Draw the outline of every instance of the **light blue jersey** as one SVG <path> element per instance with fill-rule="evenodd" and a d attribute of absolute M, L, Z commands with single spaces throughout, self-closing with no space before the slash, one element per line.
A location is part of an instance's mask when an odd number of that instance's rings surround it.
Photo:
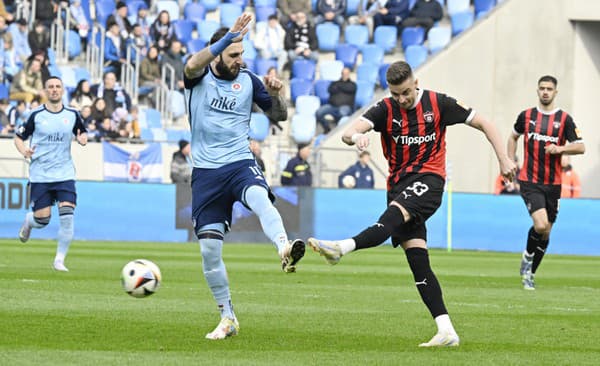
<path fill-rule="evenodd" d="M 219 78 L 213 74 L 208 65 L 203 74 L 197 78 L 189 79 L 184 75 L 185 91 L 192 136 L 191 147 L 193 166 L 198 168 L 215 169 L 236 161 L 255 159 L 249 148 L 248 135 L 250 118 L 253 102 L 265 111 L 270 109 L 272 105 L 272 100 L 261 80 L 256 75 L 245 69 L 241 69 L 236 79 L 231 81 Z"/>
<path fill-rule="evenodd" d="M 75 171 L 71 156 L 71 144 L 73 135 L 77 135 L 77 131 L 86 132 L 81 116 L 75 109 L 65 107 L 59 112 L 55 113 L 48 110 L 43 105 L 31 112 L 26 123 L 18 129 L 17 136 L 24 141 L 31 137 L 29 146 L 35 150 L 31 159 L 29 181 L 35 183 L 61 182 L 75 179 Z"/>

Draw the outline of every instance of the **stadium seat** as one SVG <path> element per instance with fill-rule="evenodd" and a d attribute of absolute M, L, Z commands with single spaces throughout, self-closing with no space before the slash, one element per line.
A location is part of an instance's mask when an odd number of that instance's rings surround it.
<path fill-rule="evenodd" d="M 302 114 L 296 114 L 292 116 L 291 125 L 291 135 L 293 140 L 298 144 L 307 144 L 311 142 L 315 135 L 316 131 L 316 118 L 314 115 Z"/>
<path fill-rule="evenodd" d="M 361 47 L 369 42 L 369 34 L 367 26 L 363 25 L 347 25 L 344 32 L 344 37 L 346 43 L 354 45 L 360 48 Z"/>
<path fill-rule="evenodd" d="M 373 84 L 377 83 L 379 69 L 379 65 L 374 64 L 367 62 L 358 66 L 357 70 L 357 74 L 356 78 L 359 80 L 367 81 Z"/>
<path fill-rule="evenodd" d="M 303 79 L 299 79 L 293 78 L 290 82 L 290 90 L 292 102 L 295 104 L 297 97 L 303 95 L 314 95 L 314 90 L 313 86 L 312 81 L 307 80 Z"/>
<path fill-rule="evenodd" d="M 310 95 L 302 95 L 297 97 L 296 102 L 296 113 L 314 115 L 317 109 L 321 106 L 321 102 L 318 96 Z"/>
<path fill-rule="evenodd" d="M 244 58 L 243 60 L 245 64 L 246 69 L 250 70 L 251 72 L 256 73 L 255 66 L 255 59 L 248 59 Z"/>
<path fill-rule="evenodd" d="M 248 1 L 250 0 L 225 0 L 226 3 L 229 3 L 234 4 L 239 6 L 243 9 L 248 5 Z"/>
<path fill-rule="evenodd" d="M 106 26 L 106 21 L 111 14 L 115 11 L 116 3 L 114 0 L 98 0 L 95 5 L 96 7 L 96 21 L 104 27 Z"/>
<path fill-rule="evenodd" d="M 470 9 L 470 0 L 447 0 L 446 5 L 447 13 L 452 17 L 454 14 L 466 11 Z"/>
<path fill-rule="evenodd" d="M 256 58 L 254 64 L 255 73 L 261 76 L 266 74 L 269 68 L 273 67 L 277 68 L 278 67 L 277 60 L 275 59 L 270 59 Z"/>
<path fill-rule="evenodd" d="M 314 88 L 315 94 L 320 100 L 322 105 L 328 103 L 330 95 L 328 89 L 332 81 L 328 80 L 316 80 L 314 84 Z"/>
<path fill-rule="evenodd" d="M 192 38 L 192 33 L 196 25 L 196 21 L 182 19 L 176 21 L 173 26 L 175 34 L 178 40 L 183 44 L 187 44 Z"/>
<path fill-rule="evenodd" d="M 154 136 L 151 129 L 147 128 L 141 128 L 140 135 L 140 139 L 143 141 L 154 141 Z"/>
<path fill-rule="evenodd" d="M 197 22 L 205 20 L 206 15 L 206 11 L 205 7 L 201 4 L 196 2 L 188 2 L 184 7 L 184 15 L 185 19 L 193 21 L 197 23 Z"/>
<path fill-rule="evenodd" d="M 386 76 L 387 71 L 390 65 L 388 64 L 382 64 L 379 68 L 379 84 L 383 89 L 387 89 L 388 87 Z"/>
<path fill-rule="evenodd" d="M 474 15 L 472 11 L 468 9 L 468 11 L 457 13 L 451 16 L 452 35 L 455 36 L 461 33 L 472 26 L 474 21 Z"/>
<path fill-rule="evenodd" d="M 402 32 L 401 38 L 402 44 L 404 51 L 408 46 L 413 45 L 423 45 L 425 38 L 425 32 L 424 28 L 420 27 L 406 27 Z"/>
<path fill-rule="evenodd" d="M 56 54 L 54 50 L 54 49 L 49 47 L 48 49 L 47 47 L 47 55 L 50 66 L 56 64 Z"/>
<path fill-rule="evenodd" d="M 274 15 L 272 14 L 277 14 L 277 9 L 276 7 L 268 6 L 256 6 L 255 9 L 256 22 L 265 21 L 267 21 L 269 16 Z"/>
<path fill-rule="evenodd" d="M 237 4 L 228 3 L 224 3 L 219 6 L 220 22 L 221 26 L 229 28 L 233 26 L 238 17 L 242 14 L 243 11 L 241 6 Z"/>
<path fill-rule="evenodd" d="M 474 0 L 473 4 L 474 6 L 474 11 L 477 15 L 481 12 L 488 12 L 494 8 L 496 4 L 496 0 Z"/>
<path fill-rule="evenodd" d="M 162 128 L 162 120 L 160 112 L 155 109 L 149 108 L 144 111 L 146 120 L 148 127 L 153 128 Z"/>
<path fill-rule="evenodd" d="M 76 76 L 75 71 L 73 67 L 69 65 L 70 66 L 60 66 L 58 67 L 60 71 L 61 77 L 62 80 L 65 87 L 76 87 L 78 82 Z"/>
<path fill-rule="evenodd" d="M 9 89 L 7 85 L 3 83 L 0 83 L 0 99 L 9 99 Z"/>
<path fill-rule="evenodd" d="M 297 59 L 292 63 L 291 78 L 303 79 L 312 81 L 315 78 L 316 66 L 314 62 L 310 60 L 301 59 Z"/>
<path fill-rule="evenodd" d="M 397 27 L 393 26 L 382 25 L 378 27 L 374 30 L 374 43 L 378 45 L 383 48 L 386 53 L 390 53 L 396 48 L 397 42 L 397 31 L 398 33 Z"/>
<path fill-rule="evenodd" d="M 170 21 L 172 22 L 178 20 L 180 17 L 180 10 L 178 2 L 174 0 L 160 0 L 155 2 L 157 13 L 159 13 L 164 10 L 168 12 L 170 17 Z"/>
<path fill-rule="evenodd" d="M 352 69 L 355 67 L 357 60 L 359 50 L 356 46 L 348 44 L 339 44 L 335 50 L 335 56 L 336 60 L 342 61 L 345 67 Z"/>
<path fill-rule="evenodd" d="M 165 130 L 162 128 L 151 128 L 152 133 L 153 137 L 153 141 L 161 141 L 159 142 L 167 141 L 167 136 Z"/>
<path fill-rule="evenodd" d="M 190 53 L 195 53 L 203 49 L 207 44 L 208 43 L 200 39 L 191 39 L 186 45 L 188 55 Z"/>
<path fill-rule="evenodd" d="M 175 119 L 181 117 L 186 114 L 185 106 L 186 104 L 184 94 L 176 90 L 170 91 L 170 105 L 172 116 Z"/>
<path fill-rule="evenodd" d="M 344 67 L 344 64 L 340 61 L 334 60 L 336 61 L 321 61 L 319 64 L 319 71 L 320 79 L 333 81 L 337 81 L 341 78 L 341 74 Z"/>
<path fill-rule="evenodd" d="M 361 0 L 347 0 L 346 3 L 346 8 L 345 13 L 346 17 L 356 15 L 358 14 L 358 10 Z"/>
<path fill-rule="evenodd" d="M 264 6 L 277 7 L 277 0 L 254 0 L 253 3 L 255 7 Z"/>
<path fill-rule="evenodd" d="M 450 43 L 451 37 L 451 29 L 446 27 L 434 27 L 429 30 L 428 35 L 428 45 L 430 53 L 434 53 L 438 52 L 444 48 Z"/>
<path fill-rule="evenodd" d="M 184 130 L 176 129 L 166 129 L 165 131 L 166 133 L 167 141 L 172 142 L 177 142 L 183 139 L 183 134 Z"/>
<path fill-rule="evenodd" d="M 89 71 L 85 68 L 81 67 L 76 67 L 74 68 L 75 78 L 77 82 L 78 82 L 82 80 L 86 80 L 90 81 L 91 79 L 91 75 Z"/>
<path fill-rule="evenodd" d="M 61 78 L 62 76 L 60 69 L 55 65 L 49 65 L 48 68 L 49 72 L 51 76 L 55 76 Z"/>
<path fill-rule="evenodd" d="M 68 37 L 68 55 L 69 59 L 73 59 L 77 57 L 81 54 L 81 38 L 77 32 L 73 30 L 70 30 L 66 33 L 66 37 Z"/>
<path fill-rule="evenodd" d="M 334 51 L 339 42 L 340 34 L 340 27 L 336 24 L 330 22 L 326 22 L 320 24 L 316 26 L 316 32 L 319 48 L 322 51 Z"/>
<path fill-rule="evenodd" d="M 355 108 L 361 108 L 365 106 L 370 105 L 374 95 L 374 84 L 367 81 L 361 80 L 356 80 L 357 88 L 355 99 Z"/>
<path fill-rule="evenodd" d="M 244 51 L 243 56 L 244 59 L 255 59 L 257 56 L 257 52 L 255 48 L 253 43 L 249 40 L 245 38 L 242 41 Z"/>
<path fill-rule="evenodd" d="M 262 113 L 251 113 L 248 136 L 252 139 L 261 142 L 265 140 L 269 134 L 270 121 L 266 115 Z"/>
<path fill-rule="evenodd" d="M 210 11 L 215 11 L 221 3 L 221 1 L 219 0 L 201 0 L 202 5 L 203 5 L 207 12 Z"/>
<path fill-rule="evenodd" d="M 362 63 L 367 62 L 379 65 L 383 64 L 384 56 L 385 52 L 383 48 L 378 45 L 374 44 L 369 44 L 362 47 L 361 51 L 362 57 Z"/>
<path fill-rule="evenodd" d="M 312 8 L 313 13 L 316 13 L 317 9 L 317 6 L 318 0 L 311 0 Z"/>
<path fill-rule="evenodd" d="M 145 1 L 141 0 L 131 0 L 127 2 L 126 3 L 128 10 L 128 16 L 135 16 L 137 19 L 137 14 L 139 9 L 142 5 L 147 7 Z"/>
<path fill-rule="evenodd" d="M 216 21 L 212 20 L 206 20 L 197 23 L 198 38 L 207 43 L 209 42 L 213 34 L 220 28 L 220 24 Z"/>
<path fill-rule="evenodd" d="M 415 69 L 422 65 L 426 60 L 428 55 L 428 51 L 426 47 L 421 45 L 413 45 L 406 48 L 405 57 L 406 61 L 411 67 L 411 68 Z"/>

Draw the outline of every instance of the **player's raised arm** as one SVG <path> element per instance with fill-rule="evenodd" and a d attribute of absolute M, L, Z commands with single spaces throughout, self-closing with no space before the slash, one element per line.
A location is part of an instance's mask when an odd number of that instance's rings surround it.
<path fill-rule="evenodd" d="M 186 77 L 190 79 L 198 77 L 202 74 L 206 66 L 227 48 L 231 43 L 240 42 L 249 30 L 248 25 L 252 19 L 252 15 L 248 13 L 243 13 L 229 30 L 227 34 L 219 40 L 203 49 L 190 57 L 185 66 L 184 71 Z"/>
<path fill-rule="evenodd" d="M 352 145 L 356 144 L 357 148 L 361 151 L 365 150 L 369 145 L 370 141 L 368 136 L 364 134 L 372 129 L 372 125 L 368 121 L 361 117 L 351 123 L 351 124 L 344 132 L 342 137 L 342 141 L 348 145 Z"/>

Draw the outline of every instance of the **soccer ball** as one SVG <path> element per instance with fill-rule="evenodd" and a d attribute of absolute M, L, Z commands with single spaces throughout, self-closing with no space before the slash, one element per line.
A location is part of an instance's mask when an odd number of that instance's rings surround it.
<path fill-rule="evenodd" d="M 355 187 L 356 183 L 356 179 L 351 175 L 347 175 L 342 178 L 342 184 L 344 187 L 345 188 L 351 189 Z"/>
<path fill-rule="evenodd" d="M 161 272 L 157 265 L 150 261 L 145 259 L 136 259 L 126 264 L 122 270 L 121 277 L 121 282 L 125 292 L 134 297 L 139 298 L 150 296 L 160 288 L 161 278 Z"/>

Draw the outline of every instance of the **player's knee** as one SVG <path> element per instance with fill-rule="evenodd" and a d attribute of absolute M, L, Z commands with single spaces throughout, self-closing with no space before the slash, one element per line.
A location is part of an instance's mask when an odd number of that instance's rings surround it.
<path fill-rule="evenodd" d="M 247 188 L 244 195 L 244 200 L 246 205 L 254 212 L 258 215 L 272 207 L 272 203 L 269 197 L 268 192 L 263 186 L 254 185 Z"/>
<path fill-rule="evenodd" d="M 534 223 L 534 229 L 538 234 L 543 235 L 548 235 L 550 232 L 551 227 L 551 223 L 547 220 L 539 220 Z"/>
<path fill-rule="evenodd" d="M 42 217 L 35 217 L 34 215 L 34 220 L 39 226 L 40 224 L 40 228 L 42 228 L 48 225 L 50 221 L 51 217 L 52 216 Z"/>
<path fill-rule="evenodd" d="M 383 225 L 384 227 L 389 229 L 392 233 L 401 228 L 405 222 L 403 213 L 399 207 L 394 205 L 390 205 L 378 220 L 378 223 Z"/>

